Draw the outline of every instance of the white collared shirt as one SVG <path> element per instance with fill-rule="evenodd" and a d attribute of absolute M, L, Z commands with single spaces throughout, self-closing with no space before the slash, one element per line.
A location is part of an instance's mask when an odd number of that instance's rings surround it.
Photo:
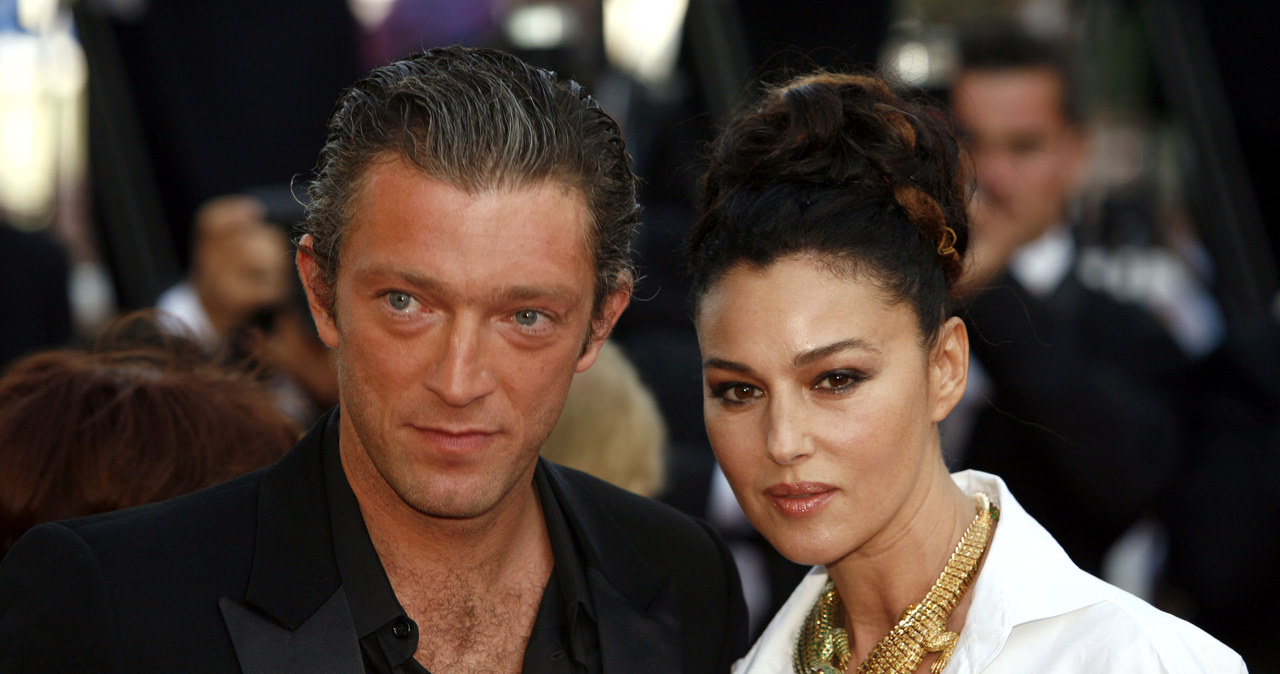
<path fill-rule="evenodd" d="M 972 589 L 972 601 L 959 641 L 944 674 L 979 672 L 995 674 L 1115 672 L 1134 673 L 1247 672 L 1242 659 L 1229 648 L 1190 623 L 1156 609 L 1140 599 L 1077 568 L 1049 533 L 1023 510 L 998 476 L 971 470 L 953 474 L 954 481 L 967 493 L 985 492 L 1000 509 L 1000 518 L 982 569 Z M 800 626 L 827 582 L 826 569 L 816 566 L 804 578 L 748 654 L 734 665 L 733 674 L 792 674 L 792 654 Z"/>
<path fill-rule="evenodd" d="M 156 309 L 163 313 L 159 317 L 161 325 L 170 332 L 181 335 L 189 335 L 195 338 L 206 350 L 211 352 L 217 348 L 221 339 L 214 327 L 193 285 L 188 281 L 183 281 L 167 289 L 157 298 Z"/>
<path fill-rule="evenodd" d="M 1032 294 L 1040 298 L 1044 298 L 1052 294 L 1061 284 L 1071 270 L 1076 257 L 1076 248 L 1072 232 L 1069 227 L 1060 224 L 1051 228 L 1035 240 L 1019 248 L 1011 257 L 1008 266 L 1009 273 Z"/>

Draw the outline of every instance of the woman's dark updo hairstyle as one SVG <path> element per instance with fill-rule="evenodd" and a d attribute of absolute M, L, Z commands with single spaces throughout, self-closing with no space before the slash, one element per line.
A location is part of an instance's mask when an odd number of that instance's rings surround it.
<path fill-rule="evenodd" d="M 940 328 L 951 292 L 961 275 L 970 237 L 966 211 L 967 173 L 957 141 L 944 115 L 932 105 L 898 96 L 883 80 L 868 76 L 820 72 L 768 89 L 759 100 L 735 113 L 713 146 L 709 166 L 702 179 L 701 216 L 689 238 L 688 257 L 695 305 L 718 279 L 741 262 L 761 269 L 786 256 L 809 255 L 837 273 L 863 275 L 879 285 L 895 301 L 908 302 L 916 313 L 925 343 L 932 343 Z"/>

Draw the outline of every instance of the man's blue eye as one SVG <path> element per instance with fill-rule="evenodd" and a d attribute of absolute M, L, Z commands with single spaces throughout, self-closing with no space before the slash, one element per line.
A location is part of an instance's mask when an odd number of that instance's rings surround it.
<path fill-rule="evenodd" d="M 394 309 L 400 311 L 405 311 L 410 308 L 412 301 L 411 296 L 403 292 L 392 292 L 387 295 L 389 305 Z"/>
<path fill-rule="evenodd" d="M 537 311 L 529 310 L 524 310 L 516 313 L 514 316 L 515 321 L 521 325 L 526 326 L 532 326 L 538 322 L 540 315 Z"/>

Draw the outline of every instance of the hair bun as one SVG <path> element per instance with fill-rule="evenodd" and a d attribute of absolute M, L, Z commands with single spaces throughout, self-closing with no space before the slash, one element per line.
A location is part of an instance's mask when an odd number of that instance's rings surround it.
<path fill-rule="evenodd" d="M 743 116 L 723 134 L 718 150 L 724 172 L 704 183 L 704 198 L 712 198 L 735 183 L 760 184 L 783 181 L 856 190 L 862 199 L 898 205 L 936 251 L 947 251 L 942 262 L 951 283 L 957 282 L 963 270 L 961 260 L 968 246 L 967 189 L 959 146 L 945 117 L 930 104 L 918 102 L 895 92 L 885 81 L 867 76 L 819 72 L 768 90 L 752 115 Z"/>

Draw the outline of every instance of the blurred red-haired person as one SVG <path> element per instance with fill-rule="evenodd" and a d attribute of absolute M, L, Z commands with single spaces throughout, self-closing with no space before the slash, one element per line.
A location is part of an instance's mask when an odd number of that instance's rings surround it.
<path fill-rule="evenodd" d="M 158 501 L 191 492 L 266 465 L 283 455 L 299 436 L 298 426 L 275 407 L 270 392 L 246 372 L 212 363 L 193 341 L 160 332 L 152 314 L 126 315 L 108 327 L 91 350 L 62 349 L 33 354 L 13 363 L 0 380 L 0 492 L 0 557 L 26 530 L 39 523 L 109 511 Z"/>

